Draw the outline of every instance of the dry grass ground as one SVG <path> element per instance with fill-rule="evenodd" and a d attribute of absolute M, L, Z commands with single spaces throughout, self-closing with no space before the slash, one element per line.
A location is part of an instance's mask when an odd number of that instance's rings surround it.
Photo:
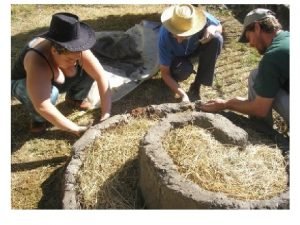
<path fill-rule="evenodd" d="M 53 208 L 61 208 L 60 187 L 64 167 L 70 156 L 71 146 L 78 138 L 66 133 L 52 129 L 42 136 L 36 137 L 28 133 L 29 117 L 19 102 L 12 98 L 11 111 L 11 161 L 12 165 L 11 174 L 12 208 L 16 209 Z M 61 11 L 68 11 L 79 15 L 82 20 L 92 26 L 96 31 L 107 30 L 125 30 L 144 19 L 158 21 L 165 5 L 12 5 L 11 20 L 12 49 L 11 54 L 12 61 L 16 56 L 17 52 L 32 36 L 47 29 L 51 18 L 51 14 Z M 243 45 L 236 42 L 241 30 L 241 25 L 231 14 L 228 10 L 208 6 L 207 9 L 222 20 L 225 28 L 225 45 L 217 64 L 216 75 L 213 87 L 202 87 L 201 92 L 203 100 L 219 97 L 224 98 L 247 95 L 247 78 L 249 71 L 255 67 L 259 59 L 256 52 Z M 112 115 L 129 112 L 137 107 L 177 101 L 161 79 L 159 73 L 156 76 L 140 85 L 137 89 L 119 101 L 113 104 Z M 97 122 L 99 118 L 99 110 L 92 110 L 84 113 L 64 105 L 63 95 L 57 106 L 67 117 L 79 123 Z M 194 77 L 183 83 L 183 87 L 187 90 Z"/>
<path fill-rule="evenodd" d="M 144 208 L 137 189 L 138 177 L 138 159 L 139 143 L 150 126 L 154 125 L 156 121 L 145 118 L 132 119 L 127 123 L 121 124 L 115 128 L 109 129 L 102 133 L 101 137 L 95 140 L 95 142 L 85 150 L 87 153 L 84 165 L 81 167 L 78 177 L 78 194 L 80 197 L 81 208 L 93 208 L 120 209 L 129 209 Z"/>

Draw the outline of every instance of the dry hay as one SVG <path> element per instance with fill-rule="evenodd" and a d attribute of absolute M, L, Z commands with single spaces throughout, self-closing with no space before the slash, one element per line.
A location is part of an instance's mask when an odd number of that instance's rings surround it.
<path fill-rule="evenodd" d="M 137 191 L 138 175 L 138 165 L 137 158 L 140 141 L 150 126 L 154 124 L 154 120 L 148 120 L 144 118 L 138 118 L 136 119 L 130 119 L 128 124 L 123 123 L 114 128 L 110 128 L 104 131 L 99 138 L 96 139 L 92 146 L 87 147 L 86 158 L 83 166 L 79 172 L 78 178 L 80 202 L 83 208 L 99 208 L 106 209 L 110 208 L 117 209 L 127 209 L 142 208 Z"/>
<path fill-rule="evenodd" d="M 205 189 L 209 191 L 225 193 L 232 198 L 243 200 L 261 200 L 269 199 L 282 193 L 287 190 L 288 177 L 285 168 L 285 161 L 279 149 L 274 146 L 269 146 L 262 144 L 255 145 L 251 144 L 242 149 L 238 146 L 224 145 L 216 140 L 208 130 L 192 125 L 188 125 L 183 127 L 174 129 L 167 134 L 163 145 L 173 159 L 178 168 L 179 173 Z"/>

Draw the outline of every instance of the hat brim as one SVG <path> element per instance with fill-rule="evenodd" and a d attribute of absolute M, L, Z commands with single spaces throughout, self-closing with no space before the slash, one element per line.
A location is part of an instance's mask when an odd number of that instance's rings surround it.
<path fill-rule="evenodd" d="M 171 6 L 164 11 L 161 16 L 161 21 L 163 25 L 167 30 L 173 34 L 178 36 L 185 37 L 190 36 L 200 31 L 206 24 L 206 17 L 202 9 L 195 9 L 195 14 L 196 14 L 193 19 L 194 20 L 192 24 L 193 24 L 192 28 L 184 32 L 177 29 L 172 25 L 171 21 L 173 14 L 175 6 Z"/>
<path fill-rule="evenodd" d="M 96 42 L 95 31 L 86 24 L 82 22 L 80 22 L 80 27 L 79 36 L 78 38 L 71 41 L 64 42 L 58 41 L 52 36 L 51 32 L 48 31 L 36 36 L 44 38 L 58 44 L 63 47 L 72 52 L 75 52 L 87 50 L 91 48 Z"/>

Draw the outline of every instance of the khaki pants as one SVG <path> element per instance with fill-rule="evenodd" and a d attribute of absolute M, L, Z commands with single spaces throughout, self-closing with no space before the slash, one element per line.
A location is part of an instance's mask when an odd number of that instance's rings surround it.
<path fill-rule="evenodd" d="M 285 90 L 281 89 L 280 89 L 274 99 L 272 108 L 280 115 L 282 116 L 285 121 L 288 125 L 289 127 L 289 95 Z M 253 87 L 254 83 L 254 81 L 257 75 L 258 69 L 253 69 L 255 70 L 252 70 L 249 76 L 248 83 L 248 99 L 250 100 L 254 100 L 256 96 L 256 93 Z M 267 116 L 267 117 L 263 119 L 270 125 L 274 124 L 273 123 L 272 111 L 271 109 Z"/>

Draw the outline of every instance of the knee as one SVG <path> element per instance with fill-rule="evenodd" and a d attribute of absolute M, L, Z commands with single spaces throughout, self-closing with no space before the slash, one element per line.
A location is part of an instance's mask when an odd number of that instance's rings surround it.
<path fill-rule="evenodd" d="M 216 33 L 215 34 L 211 40 L 211 43 L 217 46 L 222 46 L 223 44 L 223 36 L 218 32 Z"/>
<path fill-rule="evenodd" d="M 217 32 L 212 38 L 210 42 L 209 42 L 211 47 L 209 47 L 213 50 L 217 51 L 218 54 L 220 54 L 223 44 L 223 36 L 219 33 Z"/>
<path fill-rule="evenodd" d="M 59 95 L 59 91 L 57 87 L 53 86 L 52 85 L 51 95 L 50 99 L 51 97 L 51 102 L 54 106 L 57 101 Z"/>
<path fill-rule="evenodd" d="M 26 85 L 26 80 L 24 79 L 20 79 L 22 80 L 12 80 L 11 83 L 11 95 L 18 99 L 21 102 L 26 105 L 30 105 L 31 103 L 31 101 L 28 95 Z"/>
<path fill-rule="evenodd" d="M 172 61 L 170 69 L 171 71 L 171 75 L 177 82 L 181 82 L 187 79 L 191 74 L 195 72 L 193 68 L 193 64 L 185 57 L 177 57 Z"/>

